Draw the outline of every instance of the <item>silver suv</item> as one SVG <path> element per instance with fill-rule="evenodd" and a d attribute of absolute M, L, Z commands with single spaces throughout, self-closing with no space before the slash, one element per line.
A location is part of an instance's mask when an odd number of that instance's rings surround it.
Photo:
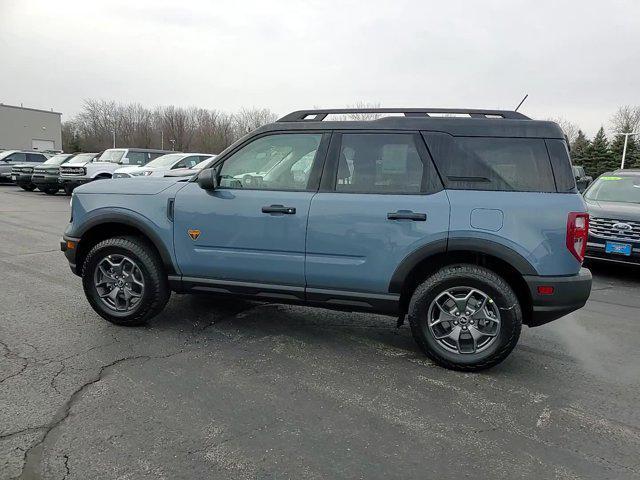
<path fill-rule="evenodd" d="M 32 166 L 45 162 L 51 155 L 48 155 L 41 152 L 24 151 L 16 150 L 8 150 L 0 152 L 0 180 L 5 181 L 11 181 L 11 171 L 14 166 L 20 164 L 25 164 Z"/>

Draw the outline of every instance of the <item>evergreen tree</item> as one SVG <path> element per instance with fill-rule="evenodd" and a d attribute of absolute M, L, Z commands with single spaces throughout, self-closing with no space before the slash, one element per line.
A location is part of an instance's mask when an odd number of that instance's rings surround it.
<path fill-rule="evenodd" d="M 571 152 L 572 164 L 578 166 L 584 166 L 587 162 L 588 150 L 590 143 L 582 130 L 578 130 L 577 136 L 571 145 Z"/>
<path fill-rule="evenodd" d="M 609 148 L 609 144 L 603 127 L 601 127 L 587 149 L 587 161 L 585 165 L 585 168 L 589 174 L 595 177 L 607 171 L 614 170 L 619 166 L 613 157 Z"/>
<path fill-rule="evenodd" d="M 637 136 L 631 134 L 627 141 L 627 147 L 625 159 L 625 168 L 640 167 L 640 149 L 638 146 Z M 625 135 L 616 135 L 616 136 L 611 144 L 611 151 L 613 156 L 617 161 L 619 166 L 621 162 L 625 140 Z M 619 126 L 619 132 L 633 132 L 634 125 L 633 127 L 628 120 Z"/>

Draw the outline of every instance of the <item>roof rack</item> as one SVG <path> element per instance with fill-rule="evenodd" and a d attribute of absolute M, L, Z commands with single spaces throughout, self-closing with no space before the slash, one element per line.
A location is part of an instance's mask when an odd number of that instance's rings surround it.
<path fill-rule="evenodd" d="M 472 118 L 509 119 L 528 119 L 530 118 L 518 112 L 502 110 L 464 109 L 434 108 L 348 108 L 344 109 L 334 109 L 302 110 L 293 112 L 279 119 L 278 122 L 323 121 L 328 115 L 337 114 L 360 114 L 383 113 L 400 113 L 407 117 L 418 117 L 422 118 L 432 116 L 429 114 L 436 114 L 440 117 L 447 114 L 458 115 L 467 115 Z"/>

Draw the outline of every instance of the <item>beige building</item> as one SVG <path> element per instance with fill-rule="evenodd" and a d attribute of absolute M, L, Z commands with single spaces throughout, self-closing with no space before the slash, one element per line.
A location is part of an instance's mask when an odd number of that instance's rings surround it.
<path fill-rule="evenodd" d="M 62 150 L 61 129 L 61 113 L 50 111 L 0 104 L 0 149 L 13 149 L 43 151 L 56 150 Z"/>

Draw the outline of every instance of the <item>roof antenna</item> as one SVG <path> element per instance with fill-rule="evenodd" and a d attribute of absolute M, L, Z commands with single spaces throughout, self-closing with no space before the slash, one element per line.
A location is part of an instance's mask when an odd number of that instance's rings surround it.
<path fill-rule="evenodd" d="M 528 94 L 525 94 L 525 95 L 521 101 L 515 109 L 514 111 L 517 112 L 520 107 L 525 101 L 528 97 Z"/>

